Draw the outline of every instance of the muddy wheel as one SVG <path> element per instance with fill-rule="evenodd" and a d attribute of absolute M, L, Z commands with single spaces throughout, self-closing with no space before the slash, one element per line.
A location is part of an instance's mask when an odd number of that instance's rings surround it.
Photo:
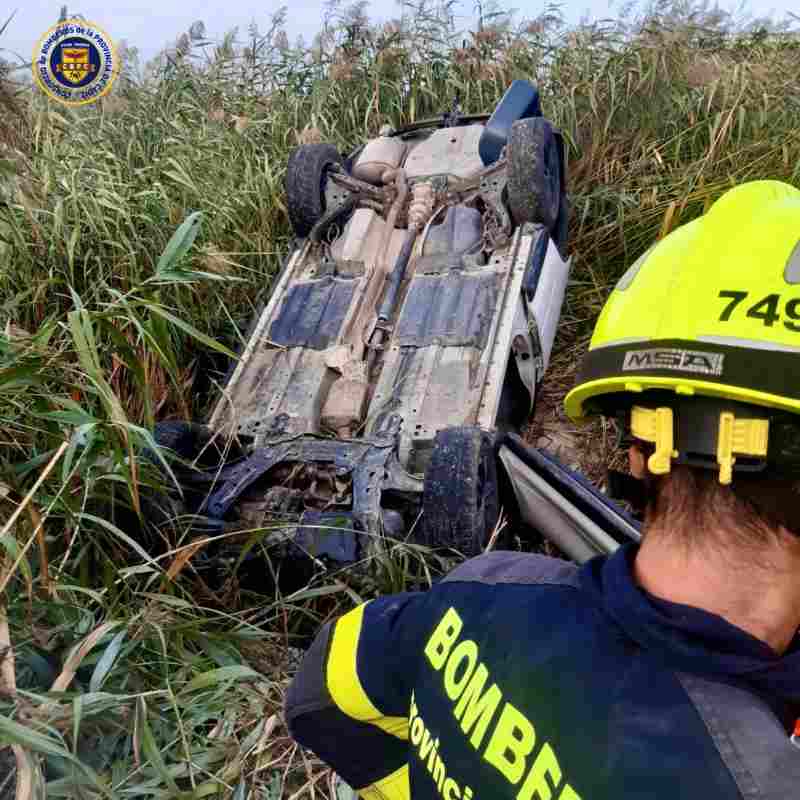
<path fill-rule="evenodd" d="M 464 426 L 444 429 L 437 433 L 430 462 L 425 474 L 420 542 L 432 547 L 454 549 L 466 556 L 472 556 L 482 552 L 497 522 L 499 510 L 496 466 L 491 435 L 476 427 Z"/>
<path fill-rule="evenodd" d="M 219 466 L 223 461 L 231 459 L 235 455 L 230 452 L 225 453 L 225 440 L 221 437 L 214 437 L 212 432 L 206 425 L 184 421 L 176 421 L 171 420 L 156 423 L 153 433 L 153 438 L 160 447 L 170 450 L 181 459 L 185 461 L 197 461 L 197 466 L 202 469 L 213 469 Z"/>
<path fill-rule="evenodd" d="M 508 171 L 507 194 L 509 209 L 516 224 L 531 223 L 541 223 L 551 231 L 555 228 L 561 206 L 561 161 L 559 148 L 552 125 L 545 118 L 537 117 L 517 121 L 512 126 L 507 146 Z"/>
<path fill-rule="evenodd" d="M 153 431 L 153 437 L 157 445 L 169 453 L 164 453 L 172 474 L 167 473 L 160 458 L 153 452 L 144 454 L 158 470 L 162 478 L 162 484 L 169 496 L 178 501 L 183 511 L 194 514 L 198 512 L 211 487 L 217 479 L 218 471 L 225 465 L 242 457 L 244 453 L 236 441 L 228 440 L 219 435 L 215 436 L 213 431 L 205 425 L 186 421 L 169 420 L 157 423 Z M 180 494 L 174 485 L 173 476 L 180 486 Z M 157 524 L 157 515 L 148 517 Z"/>
<path fill-rule="evenodd" d="M 171 421 L 157 422 L 153 432 L 153 437 L 157 445 L 164 450 L 171 451 L 167 456 L 172 471 L 184 490 L 191 491 L 199 486 L 205 487 L 216 479 L 217 471 L 230 462 L 240 459 L 244 454 L 236 440 L 229 440 L 220 435 L 215 435 L 213 431 L 205 425 L 184 421 Z M 158 467 L 162 467 L 162 461 L 153 453 L 148 453 L 149 460 Z"/>
<path fill-rule="evenodd" d="M 325 184 L 328 170 L 334 165 L 340 165 L 342 161 L 341 156 L 332 144 L 309 144 L 297 147 L 291 154 L 288 161 L 285 183 L 289 217 L 296 235 L 302 238 L 307 236 L 325 213 Z"/>

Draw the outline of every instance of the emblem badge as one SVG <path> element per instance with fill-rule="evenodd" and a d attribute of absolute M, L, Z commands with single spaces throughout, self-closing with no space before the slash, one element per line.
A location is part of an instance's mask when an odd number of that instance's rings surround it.
<path fill-rule="evenodd" d="M 49 29 L 39 41 L 34 51 L 32 65 L 34 77 L 40 89 L 53 99 L 68 105 L 81 105 L 94 102 L 110 90 L 118 69 L 113 45 L 107 34 L 94 24 L 81 19 L 68 19 Z"/>
<path fill-rule="evenodd" d="M 96 67 L 90 60 L 90 48 L 86 46 L 80 46 L 74 45 L 61 45 L 61 62 L 56 64 L 56 72 L 72 84 L 78 85 L 85 81 Z"/>

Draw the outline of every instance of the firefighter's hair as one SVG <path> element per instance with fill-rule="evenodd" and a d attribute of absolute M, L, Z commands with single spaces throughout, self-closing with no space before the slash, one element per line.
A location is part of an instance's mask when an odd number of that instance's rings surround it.
<path fill-rule="evenodd" d="M 689 541 L 716 538 L 719 545 L 757 548 L 766 545 L 780 535 L 782 528 L 800 537 L 800 496 L 797 484 L 794 480 L 766 473 L 736 474 L 732 485 L 720 485 L 716 471 L 680 465 L 674 465 L 668 475 L 657 477 L 648 474 L 648 501 L 645 513 L 646 528 L 673 532 Z"/>

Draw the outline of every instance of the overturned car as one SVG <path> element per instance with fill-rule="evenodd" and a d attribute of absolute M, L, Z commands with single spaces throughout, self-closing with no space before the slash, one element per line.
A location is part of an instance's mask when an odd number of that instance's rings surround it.
<path fill-rule="evenodd" d="M 286 171 L 286 201 L 297 240 L 205 427 L 168 421 L 156 427 L 156 441 L 194 465 L 180 472 L 185 510 L 202 519 L 206 530 L 265 530 L 316 562 L 350 563 L 367 557 L 389 539 L 457 549 L 466 556 L 481 551 L 496 525 L 501 503 L 531 521 L 529 475 L 530 463 L 514 433 L 530 416 L 550 355 L 569 272 L 564 147 L 560 133 L 541 114 L 538 92 L 528 81 L 514 81 L 491 116 L 448 115 L 398 130 L 386 130 L 345 159 L 329 144 L 303 144 L 292 153 Z"/>

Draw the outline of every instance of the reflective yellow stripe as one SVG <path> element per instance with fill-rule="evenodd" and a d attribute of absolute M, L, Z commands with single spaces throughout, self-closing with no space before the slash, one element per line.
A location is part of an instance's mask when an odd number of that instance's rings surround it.
<path fill-rule="evenodd" d="M 358 607 L 345 615 L 336 623 L 327 666 L 327 685 L 333 700 L 340 709 L 349 716 L 360 721 L 368 721 L 381 716 L 364 691 L 357 673 L 357 650 L 366 604 Z"/>
<path fill-rule="evenodd" d="M 368 721 L 379 727 L 387 733 L 402 740 L 407 741 L 409 737 L 409 726 L 407 717 L 387 717 L 385 716 L 375 720 Z"/>
<path fill-rule="evenodd" d="M 358 791 L 359 796 L 364 800 L 410 800 L 410 785 L 408 764 L 390 775 L 366 788 Z"/>
<path fill-rule="evenodd" d="M 408 721 L 406 717 L 388 717 L 383 715 L 372 703 L 363 688 L 357 673 L 357 651 L 364 613 L 367 603 L 349 612 L 337 621 L 335 627 L 327 665 L 326 676 L 327 686 L 334 702 L 341 711 L 354 719 L 375 725 L 386 732 L 402 740 L 408 740 Z"/>

